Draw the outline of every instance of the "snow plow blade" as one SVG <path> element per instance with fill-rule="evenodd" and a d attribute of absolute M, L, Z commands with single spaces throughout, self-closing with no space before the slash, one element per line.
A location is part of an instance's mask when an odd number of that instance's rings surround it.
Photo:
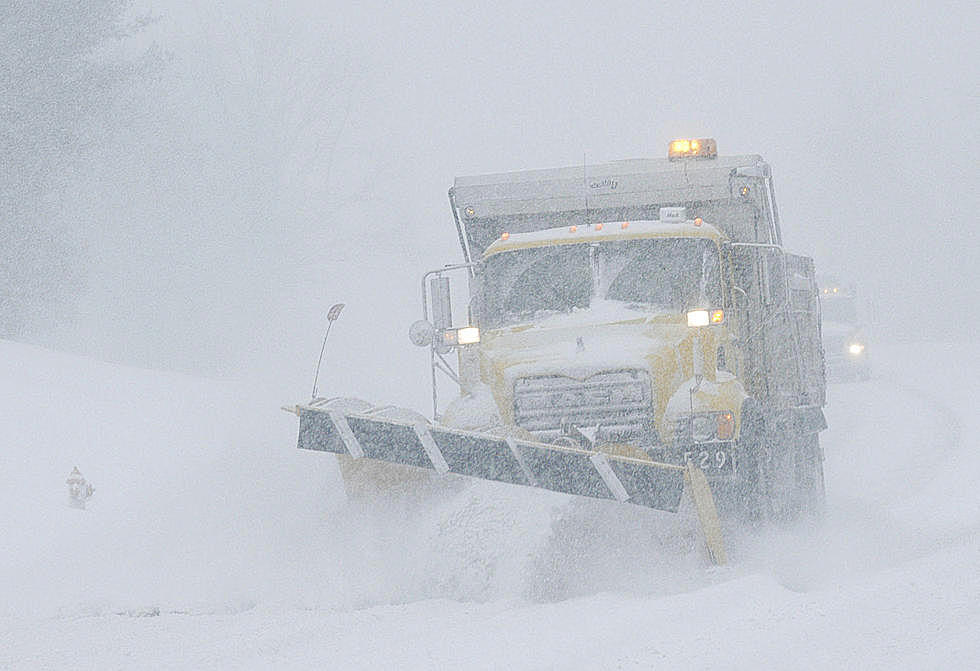
<path fill-rule="evenodd" d="M 308 405 L 282 408 L 299 416 L 298 448 L 327 452 L 455 474 L 600 499 L 611 499 L 669 512 L 678 512 L 686 484 L 694 502 L 712 561 L 724 564 L 724 555 L 714 502 L 703 474 L 693 466 L 685 467 L 579 449 L 455 429 L 419 422 L 411 422 Z"/>

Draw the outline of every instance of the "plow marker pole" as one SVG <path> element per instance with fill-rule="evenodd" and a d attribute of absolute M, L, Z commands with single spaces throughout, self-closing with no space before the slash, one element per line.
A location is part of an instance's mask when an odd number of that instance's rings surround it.
<path fill-rule="evenodd" d="M 714 565 L 725 565 L 727 561 L 720 524 L 713 496 L 704 473 L 690 462 L 685 468 L 684 475 L 685 485 L 691 496 L 706 544 L 709 557 Z"/>

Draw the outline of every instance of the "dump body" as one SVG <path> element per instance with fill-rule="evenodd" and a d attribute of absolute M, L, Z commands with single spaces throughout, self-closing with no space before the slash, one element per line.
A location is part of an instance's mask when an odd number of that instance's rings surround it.
<path fill-rule="evenodd" d="M 769 166 L 758 155 L 746 155 L 703 160 L 636 159 L 572 167 L 456 178 L 450 197 L 466 261 L 478 260 L 485 249 L 503 233 L 523 233 L 564 226 L 583 226 L 602 222 L 658 220 L 660 207 L 686 206 L 691 217 L 700 216 L 707 221 L 719 222 L 730 239 L 746 242 L 782 244 Z M 750 187 L 745 195 L 738 194 L 742 187 Z"/>

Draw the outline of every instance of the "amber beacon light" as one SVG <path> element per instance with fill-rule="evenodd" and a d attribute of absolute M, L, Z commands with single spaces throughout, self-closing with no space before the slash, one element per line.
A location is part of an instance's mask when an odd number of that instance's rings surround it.
<path fill-rule="evenodd" d="M 697 158 L 708 159 L 717 157 L 717 148 L 715 139 L 706 138 L 701 139 L 677 139 L 672 141 L 669 146 L 668 153 L 668 158 L 672 160 L 687 158 Z"/>

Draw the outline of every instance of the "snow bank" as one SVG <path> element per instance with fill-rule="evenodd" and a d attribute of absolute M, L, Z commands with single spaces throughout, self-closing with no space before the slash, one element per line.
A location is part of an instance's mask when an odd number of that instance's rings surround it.
<path fill-rule="evenodd" d="M 974 629 L 980 610 L 980 511 L 974 487 L 980 479 L 976 416 L 970 404 L 980 384 L 960 346 L 877 347 L 876 378 L 864 383 L 832 386 L 826 435 L 828 515 L 824 525 L 727 531 L 732 566 L 714 570 L 705 563 L 686 513 L 676 515 L 490 483 L 465 486 L 422 506 L 394 499 L 373 505 L 344 502 L 333 458 L 295 450 L 295 419 L 277 409 L 286 399 L 266 397 L 258 390 L 166 373 L 130 369 L 9 343 L 0 343 L 0 527 L 4 531 L 0 568 L 0 668 L 85 666 L 143 668 L 465 667 L 470 668 L 830 667 L 863 666 L 873 668 L 970 667 L 980 656 Z M 98 488 L 86 511 L 68 507 L 64 480 L 74 465 Z"/>

